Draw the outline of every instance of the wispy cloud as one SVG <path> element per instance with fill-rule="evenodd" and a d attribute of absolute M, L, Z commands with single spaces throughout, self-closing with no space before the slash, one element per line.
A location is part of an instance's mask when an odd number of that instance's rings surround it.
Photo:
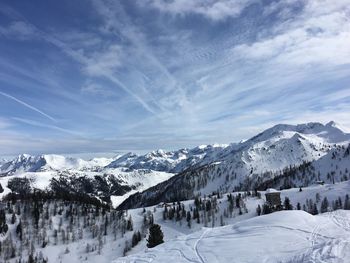
<path fill-rule="evenodd" d="M 59 127 L 55 125 L 51 125 L 45 124 L 41 122 L 36 121 L 22 118 L 14 117 L 12 119 L 18 122 L 37 127 L 45 128 L 54 130 L 72 135 L 82 137 L 83 135 L 82 133 L 74 131 Z"/>
<path fill-rule="evenodd" d="M 35 28 L 22 21 L 15 21 L 8 24 L 10 25 L 4 26 L 0 26 L 0 35 L 2 35 L 6 37 L 15 38 L 22 40 L 32 39 L 35 35 L 36 33 Z"/>
<path fill-rule="evenodd" d="M 171 1 L 161 0 L 147 0 L 145 1 L 139 1 L 138 3 L 143 6 L 150 6 L 160 11 L 165 12 L 176 15 L 180 15 L 197 14 L 202 15 L 216 21 L 218 20 L 222 20 L 228 17 L 235 17 L 239 16 L 244 9 L 253 3 L 259 2 L 254 0 L 224 0 L 220 1 L 212 0 L 175 0 Z"/>
<path fill-rule="evenodd" d="M 3 30 L 2 41 L 12 43 L 6 46 L 9 51 L 12 45 L 19 57 L 11 56 L 4 52 L 0 64 L 2 70 L 0 82 L 10 84 L 4 91 L 15 98 L 24 98 L 29 92 L 31 104 L 45 114 L 55 112 L 56 125 L 37 123 L 35 116 L 11 121 L 43 130 L 50 129 L 74 137 L 76 132 L 85 135 L 84 139 L 71 139 L 73 147 L 92 150 L 140 148 L 151 149 L 159 147 L 174 148 L 206 143 L 227 143 L 252 136 L 263 129 L 280 122 L 291 123 L 334 120 L 350 127 L 346 116 L 350 114 L 349 104 L 350 62 L 350 29 L 348 0 L 262 1 L 167 0 L 126 1 L 90 0 L 85 11 L 79 9 L 74 21 L 67 17 L 58 24 L 52 23 L 36 25 L 30 17 L 25 17 L 9 8 L 5 12 L 10 22 L 0 26 Z M 47 99 L 37 104 L 32 103 L 40 100 L 37 94 L 45 94 Z M 27 61 L 35 61 L 36 67 L 29 67 Z M 33 144 L 48 149 L 36 140 Z M 46 142 L 49 146 L 54 144 L 48 137 Z M 21 40 L 13 33 L 23 34 Z M 34 54 L 35 47 L 41 50 Z"/>
<path fill-rule="evenodd" d="M 55 118 L 46 113 L 41 110 L 40 110 L 34 106 L 31 105 L 13 96 L 4 92 L 0 91 L 0 95 L 1 95 L 16 102 L 25 107 L 31 110 L 36 112 L 52 121 L 54 121 L 55 123 L 56 119 Z"/>

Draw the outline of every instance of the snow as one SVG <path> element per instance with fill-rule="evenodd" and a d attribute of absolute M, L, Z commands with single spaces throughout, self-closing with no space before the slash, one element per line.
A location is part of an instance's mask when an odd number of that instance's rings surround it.
<path fill-rule="evenodd" d="M 127 171 L 123 168 L 117 168 L 113 169 L 107 169 L 103 171 L 108 175 L 109 174 L 115 175 L 123 184 L 136 187 L 135 189 L 121 196 L 111 196 L 111 200 L 114 207 L 116 207 L 128 197 L 138 191 L 143 191 L 151 187 L 172 177 L 174 174 L 170 173 L 153 171 L 149 171 L 137 170 Z M 34 188 L 45 190 L 49 188 L 52 179 L 59 177 L 60 173 L 59 171 L 42 171 L 40 172 L 26 172 L 15 175 L 16 177 L 21 178 L 26 178 L 30 179 L 31 185 Z M 12 191 L 7 187 L 9 179 L 15 177 L 11 175 L 12 176 L 6 176 L 0 177 L 0 183 L 4 189 L 4 193 L 0 193 L 0 199 Z M 102 173 L 98 172 L 84 171 L 73 170 L 69 172 L 75 175 L 81 176 L 85 176 L 94 177 L 95 175 L 99 175 Z M 68 170 L 67 173 L 69 174 Z"/>
<path fill-rule="evenodd" d="M 152 249 L 147 249 L 143 252 L 113 261 L 114 263 L 141 262 L 165 262 L 169 261 L 178 262 L 238 262 L 242 263 L 271 262 L 344 262 L 344 259 L 350 257 L 350 239 L 349 235 L 350 211 L 339 211 L 317 216 L 313 216 L 303 211 L 283 211 L 246 220 L 233 225 L 215 228 L 204 228 L 198 232 L 169 241 Z"/>
<path fill-rule="evenodd" d="M 226 227 L 206 228 L 194 222 L 190 230 L 185 223 L 181 224 L 162 220 L 162 214 L 163 208 L 153 207 L 145 208 L 152 211 L 156 208 L 155 217 L 155 222 L 161 225 L 165 238 L 165 243 L 153 249 L 147 249 L 145 244 L 139 244 L 137 248 L 130 251 L 128 257 L 116 259 L 114 263 L 129 262 L 163 262 L 168 259 L 178 262 L 267 262 L 275 263 L 286 262 L 290 263 L 313 262 L 329 262 L 340 263 L 346 255 L 349 246 L 342 246 L 350 243 L 350 211 L 339 210 L 320 215 L 313 216 L 303 211 L 284 211 L 257 217 L 255 210 L 258 204 L 263 205 L 266 191 L 261 192 L 262 199 L 248 198 L 245 201 L 249 213 L 231 218 L 224 218 Z M 340 197 L 344 200 L 345 195 L 350 193 L 350 181 L 333 184 L 317 185 L 303 188 L 300 192 L 298 187 L 280 191 L 282 201 L 288 196 L 295 210 L 298 202 L 302 205 L 309 199 L 315 199 L 317 193 L 322 200 L 326 196 L 330 203 Z M 223 211 L 227 204 L 227 198 L 225 194 L 219 201 L 219 211 Z M 134 218 L 143 209 L 134 209 L 128 211 Z M 193 205 L 193 200 L 183 201 L 187 210 Z M 200 256 L 196 254 L 195 243 Z"/>
<path fill-rule="evenodd" d="M 275 189 L 271 188 L 270 188 L 268 189 L 267 189 L 265 193 L 277 193 L 280 192 Z"/>
<path fill-rule="evenodd" d="M 116 207 L 132 194 L 149 188 L 172 177 L 176 173 L 190 167 L 208 165 L 205 172 L 209 174 L 208 185 L 201 189 L 195 189 L 203 195 L 218 190 L 229 192 L 247 177 L 257 176 L 267 171 L 276 171 L 311 160 L 315 175 L 319 172 L 319 180 L 324 180 L 327 184 L 304 187 L 301 193 L 298 187 L 280 191 L 282 200 L 287 196 L 295 209 L 298 202 L 302 206 L 308 198 L 315 200 L 316 195 L 322 199 L 326 196 L 330 203 L 339 197 L 343 198 L 350 193 L 350 181 L 330 185 L 326 175 L 333 172 L 337 183 L 343 175 L 350 175 L 345 171 L 350 169 L 349 158 L 344 157 L 342 146 L 349 144 L 350 136 L 339 129 L 338 125 L 332 122 L 325 125 L 318 123 L 311 123 L 299 125 L 277 125 L 250 139 L 236 144 L 224 145 L 204 145 L 193 148 L 169 152 L 158 150 L 142 155 L 130 153 L 112 158 L 96 158 L 87 160 L 57 155 L 43 155 L 39 156 L 21 155 L 11 161 L 0 163 L 0 182 L 4 190 L 0 198 L 9 193 L 7 183 L 13 176 L 30 178 L 33 187 L 43 189 L 48 187 L 51 179 L 57 177 L 62 171 L 68 175 L 93 177 L 97 175 L 115 175 L 122 185 L 135 186 L 133 190 L 122 196 L 111 196 L 112 203 Z M 266 192 L 278 191 L 269 189 L 265 192 L 261 192 L 262 199 L 248 197 L 245 201 L 248 212 L 224 219 L 226 226 L 222 227 L 208 228 L 194 222 L 190 228 L 184 223 L 168 220 L 164 221 L 162 215 L 163 208 L 156 206 L 145 208 L 154 213 L 155 222 L 161 225 L 165 238 L 165 243 L 153 249 L 147 249 L 145 239 L 129 252 L 128 257 L 120 259 L 126 240 L 130 240 L 132 232 L 127 233 L 125 237 L 113 241 L 108 236 L 101 255 L 84 253 L 86 244 L 92 240 L 85 239 L 69 244 L 69 253 L 65 255 L 66 245 L 54 246 L 50 245 L 41 250 L 45 256 L 49 256 L 49 262 L 164 262 L 171 260 L 175 262 L 323 262 L 342 262 L 349 257 L 350 232 L 350 211 L 334 211 L 321 215 L 313 216 L 302 211 L 287 211 L 256 217 L 256 207 L 263 204 Z M 143 221 L 142 209 L 132 209 L 127 212 L 133 217 L 135 231 L 139 229 Z M 227 207 L 227 195 L 218 200 L 219 214 Z M 193 200 L 183 201 L 187 211 L 193 206 Z"/>
<path fill-rule="evenodd" d="M 249 212 L 239 216 L 235 211 L 233 217 L 224 219 L 225 227 L 218 227 L 218 220 L 215 228 L 203 228 L 203 224 L 197 224 L 194 220 L 190 229 L 185 222 L 178 222 L 170 220 L 163 221 L 163 207 L 159 206 L 146 207 L 145 209 L 154 213 L 155 223 L 160 224 L 164 234 L 165 243 L 153 249 L 146 248 L 146 243 L 144 239 L 128 253 L 128 257 L 121 257 L 126 240 L 130 240 L 133 232 L 128 231 L 123 239 L 119 234 L 117 240 L 107 235 L 101 255 L 85 252 L 87 243 L 92 244 L 97 241 L 84 234 L 84 239 L 64 245 L 60 244 L 55 247 L 51 244 L 43 248 L 36 248 L 49 258 L 49 262 L 101 262 L 105 263 L 138 262 L 165 262 L 169 260 L 176 262 L 267 262 L 271 263 L 278 262 L 294 263 L 305 262 L 324 262 L 339 263 L 349 256 L 350 232 L 350 211 L 335 211 L 321 215 L 313 216 L 302 211 L 284 211 L 257 217 L 255 210 L 258 204 L 263 205 L 265 192 L 261 192 L 262 199 L 251 197 L 245 198 L 245 204 Z M 342 182 L 342 183 L 319 185 L 304 188 L 301 192 L 296 188 L 281 191 L 282 202 L 287 195 L 295 208 L 298 201 L 303 205 L 306 199 L 310 198 L 315 199 L 317 193 L 322 197 L 327 197 L 330 202 L 350 192 L 350 181 Z M 143 221 L 143 208 L 129 210 L 128 214 L 132 216 L 135 231 L 140 229 Z M 223 195 L 218 201 L 218 210 L 222 212 L 228 205 L 227 196 Z M 45 185 L 46 177 L 55 176 L 47 172 L 35 183 Z M 194 200 L 188 200 L 183 202 L 187 210 L 194 206 Z M 58 227 L 59 216 L 53 220 L 54 229 Z M 15 231 L 14 225 L 10 225 L 11 231 Z M 64 253 L 68 246 L 69 254 Z"/>

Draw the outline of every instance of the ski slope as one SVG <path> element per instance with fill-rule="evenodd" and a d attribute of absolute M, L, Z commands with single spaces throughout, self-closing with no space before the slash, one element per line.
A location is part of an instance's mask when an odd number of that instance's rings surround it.
<path fill-rule="evenodd" d="M 313 216 L 303 211 L 283 211 L 246 220 L 232 225 L 215 228 L 204 228 L 198 232 L 169 241 L 152 249 L 147 249 L 143 252 L 113 261 L 114 263 L 143 262 L 175 262 L 182 263 L 195 262 L 199 263 L 226 262 L 248 263 L 265 262 L 273 263 L 286 262 L 328 262 L 332 263 L 349 262 L 350 252 L 350 211 L 339 210 L 329 213 Z"/>

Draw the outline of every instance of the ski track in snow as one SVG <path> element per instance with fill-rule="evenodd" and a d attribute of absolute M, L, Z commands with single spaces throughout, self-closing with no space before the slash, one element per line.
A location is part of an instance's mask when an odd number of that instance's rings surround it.
<path fill-rule="evenodd" d="M 147 251 L 147 256 L 140 254 L 131 255 L 132 262 L 142 262 L 138 259 L 150 259 L 148 253 L 155 253 L 152 262 L 163 262 L 168 255 L 175 262 L 203 263 L 224 262 L 271 262 L 308 263 L 346 263 L 349 254 L 350 240 L 349 236 L 350 228 L 350 211 L 340 210 L 312 217 L 304 212 L 295 211 L 289 212 L 279 212 L 230 225 L 219 228 L 202 228 L 201 232 L 194 233 L 188 236 L 183 236 L 179 239 L 170 240 L 152 251 Z M 243 244 L 250 244 L 254 246 L 251 250 L 246 248 Z M 224 246 L 222 251 L 215 249 L 224 244 L 229 246 Z"/>
<path fill-rule="evenodd" d="M 311 235 L 311 263 L 328 263 L 331 258 L 334 258 L 331 253 L 333 249 L 339 247 L 340 243 L 349 243 L 349 240 L 336 239 L 323 236 L 319 234 L 325 228 L 327 224 L 326 223 L 322 224 L 318 224 L 315 226 Z M 334 223 L 336 225 L 348 232 L 350 231 L 350 223 L 349 218 L 346 218 L 340 215 L 338 210 L 330 212 L 326 215 L 327 218 L 332 220 Z M 321 238 L 328 238 L 328 240 L 320 239 Z"/>
<path fill-rule="evenodd" d="M 204 232 L 203 232 L 199 238 L 195 243 L 194 250 L 196 254 L 196 255 L 200 261 L 200 263 L 205 263 L 204 259 L 199 252 L 199 251 L 198 247 L 199 243 L 210 230 L 211 229 L 206 228 Z"/>

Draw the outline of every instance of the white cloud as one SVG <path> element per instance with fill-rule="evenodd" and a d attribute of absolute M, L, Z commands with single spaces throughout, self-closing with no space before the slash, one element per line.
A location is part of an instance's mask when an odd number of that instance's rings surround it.
<path fill-rule="evenodd" d="M 171 1 L 163 0 L 148 0 L 146 1 L 138 1 L 143 6 L 149 6 L 163 12 L 165 12 L 176 15 L 199 14 L 216 21 L 224 19 L 228 17 L 235 17 L 239 16 L 244 9 L 248 6 L 257 1 L 255 0 L 196 0 L 169 0 Z"/>
<path fill-rule="evenodd" d="M 45 40 L 52 50 L 52 44 L 69 57 L 66 64 L 75 66 L 74 60 L 83 74 L 76 89 L 63 80 L 56 87 L 69 95 L 72 90 L 80 104 L 72 106 L 67 102 L 58 105 L 67 105 L 60 117 L 66 118 L 67 127 L 86 131 L 88 139 L 62 141 L 33 139 L 26 142 L 18 140 L 17 144 L 26 145 L 26 149 L 35 148 L 45 151 L 50 148 L 65 151 L 95 149 L 103 150 L 136 147 L 146 149 L 188 146 L 205 143 L 227 143 L 250 137 L 263 129 L 280 122 L 289 123 L 300 123 L 308 121 L 318 121 L 327 122 L 331 120 L 350 125 L 347 119 L 350 113 L 349 107 L 337 105 L 349 94 L 346 82 L 349 78 L 349 29 L 348 16 L 349 10 L 344 1 L 292 0 L 273 1 L 269 9 L 256 5 L 252 9 L 261 11 L 254 20 L 250 11 L 249 16 L 236 19 L 227 28 L 213 23 L 217 31 L 213 32 L 212 27 L 206 28 L 192 27 L 191 23 L 185 24 L 168 14 L 183 16 L 190 14 L 200 15 L 216 21 L 231 17 L 238 17 L 246 7 L 255 1 L 238 1 L 180 0 L 166 1 L 154 0 L 136 1 L 141 5 L 157 9 L 165 13 L 154 12 L 151 21 L 148 13 L 140 8 L 137 19 L 126 12 L 134 5 L 123 10 L 123 1 L 96 1 L 94 7 L 99 23 L 97 27 L 83 32 L 69 28 L 66 33 L 52 29 L 50 35 L 35 28 L 40 40 Z M 41 132 L 50 129 L 57 132 L 62 128 L 37 124 L 27 120 L 15 120 L 27 125 L 37 126 Z M 94 140 L 94 136 L 108 137 L 113 136 L 119 139 Z M 95 128 L 91 123 L 101 123 L 101 128 Z M 264 21 L 263 25 L 256 25 L 255 21 Z M 29 71 L 23 81 L 31 77 Z M 138 102 L 143 108 L 135 107 Z M 36 75 L 42 77 L 39 70 Z"/>
<path fill-rule="evenodd" d="M 95 76 L 100 76 L 106 73 L 107 72 L 112 72 L 116 70 L 117 68 L 121 66 L 121 61 L 122 49 L 119 45 L 113 44 L 102 50 L 96 51 L 89 55 L 87 59 L 88 64 L 87 62 L 84 66 L 84 73 L 85 71 L 88 75 Z"/>
<path fill-rule="evenodd" d="M 18 39 L 23 40 L 33 39 L 37 33 L 34 27 L 27 23 L 23 21 L 14 21 L 7 26 L 0 26 L 0 35 L 2 35 L 6 37 Z"/>
<path fill-rule="evenodd" d="M 0 130 L 4 130 L 12 126 L 12 124 L 8 119 L 4 118 L 1 118 L 0 116 Z"/>
<path fill-rule="evenodd" d="M 350 47 L 348 43 L 350 43 L 350 20 L 348 15 L 350 8 L 343 5 L 337 5 L 337 9 L 334 8 L 333 2 L 327 1 L 318 1 L 320 5 L 314 5 L 313 1 L 309 1 L 301 15 L 298 15 L 293 19 L 279 25 L 272 30 L 272 35 L 251 44 L 243 44 L 236 46 L 232 49 L 234 56 L 240 57 L 244 59 L 253 60 L 265 61 L 270 64 L 275 63 L 282 65 L 292 65 L 294 66 L 323 64 L 328 65 L 341 65 L 350 63 Z M 329 5 L 329 9 L 325 9 L 324 5 Z"/>
<path fill-rule="evenodd" d="M 111 96 L 115 94 L 109 89 L 105 87 L 100 84 L 96 83 L 92 81 L 87 81 L 81 88 L 81 92 L 86 94 L 95 95 L 99 95 L 105 97 Z"/>

